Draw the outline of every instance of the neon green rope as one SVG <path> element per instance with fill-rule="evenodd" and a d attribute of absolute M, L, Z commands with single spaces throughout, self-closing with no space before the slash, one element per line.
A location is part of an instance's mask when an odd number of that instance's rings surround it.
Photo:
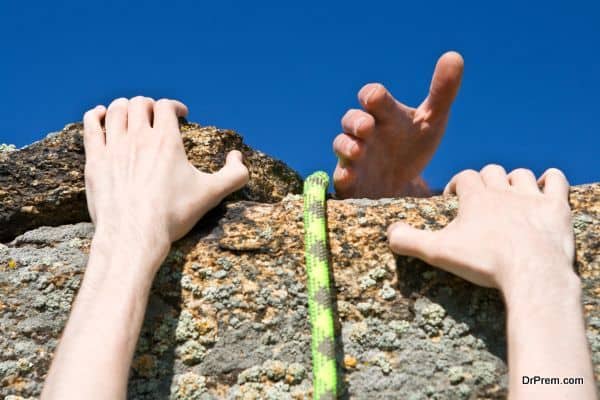
<path fill-rule="evenodd" d="M 304 184 L 304 219 L 305 241 L 305 254 L 307 273 L 308 299 L 311 330 L 311 347 L 313 370 L 313 399 L 318 400 L 336 399 L 337 394 L 337 374 L 335 354 L 335 343 L 334 320 L 329 274 L 329 263 L 327 243 L 326 220 L 326 193 L 329 183 L 328 175 L 321 171 L 317 171 L 307 178 Z"/>

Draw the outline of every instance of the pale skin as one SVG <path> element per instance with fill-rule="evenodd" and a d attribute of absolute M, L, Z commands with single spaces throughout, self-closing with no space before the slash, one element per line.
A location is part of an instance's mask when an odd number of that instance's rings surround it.
<path fill-rule="evenodd" d="M 449 116 L 451 105 L 457 94 L 461 83 L 464 62 L 461 55 L 455 52 L 448 52 L 441 56 L 435 67 L 428 95 L 418 107 L 414 108 L 397 101 L 381 83 L 370 83 L 362 87 L 358 93 L 358 99 L 363 109 L 351 109 L 346 112 L 341 121 L 343 132 L 334 139 L 333 149 L 339 159 L 333 175 L 334 185 L 338 196 L 342 198 L 357 197 L 376 198 L 410 196 L 426 196 L 430 194 L 430 190 L 420 174 L 433 156 L 442 138 Z"/>
<path fill-rule="evenodd" d="M 138 98 L 116 100 L 106 109 L 100 105 L 84 115 L 84 136 L 86 152 L 86 187 L 89 211 L 96 228 L 86 272 L 46 380 L 41 399 L 90 399 L 125 398 L 128 373 L 141 326 L 152 281 L 172 242 L 181 237 L 210 209 L 228 194 L 242 187 L 248 181 L 248 173 L 238 152 L 231 152 L 223 169 L 212 175 L 199 172 L 187 161 L 177 123 L 177 117 L 187 115 L 187 108 L 178 101 Z M 560 171 L 550 169 L 540 180 L 541 192 L 532 173 L 526 170 L 517 170 L 508 175 L 499 166 L 488 166 L 480 172 L 466 171 L 453 178 L 445 191 L 459 196 L 459 215 L 447 228 L 438 232 L 424 232 L 399 224 L 392 225 L 388 231 L 391 249 L 397 253 L 418 257 L 480 285 L 496 287 L 502 291 L 507 304 L 510 383 L 510 396 L 514 399 L 595 398 L 594 379 L 584 331 L 579 280 L 573 271 L 573 240 L 567 200 L 568 183 Z M 456 93 L 450 90 L 450 100 L 445 102 L 434 95 L 421 110 L 415 110 L 412 118 L 420 127 L 437 126 L 437 130 L 425 129 L 431 139 L 419 139 L 412 149 L 417 152 L 411 162 L 417 163 L 412 172 L 397 179 L 381 170 L 385 165 L 372 162 L 378 157 L 392 157 L 388 163 L 401 162 L 395 169 L 401 171 L 407 163 L 386 152 L 391 143 L 377 143 L 395 132 L 393 123 L 388 120 L 385 130 L 373 120 L 370 155 L 351 165 L 359 177 L 386 176 L 380 187 L 365 185 L 366 179 L 349 179 L 347 195 L 371 197 L 382 194 L 395 195 L 411 193 L 426 194 L 428 190 L 420 178 L 420 172 L 433 154 L 447 121 L 450 105 Z M 525 386 L 519 384 L 521 375 L 583 377 L 585 384 L 580 386 Z M 382 86 L 377 86 L 365 104 L 375 107 L 378 94 L 389 95 Z M 462 57 L 459 64 L 450 67 L 452 78 L 462 74 Z M 448 79 L 457 91 L 460 80 Z M 446 83 L 444 68 L 437 74 Z M 338 175 L 335 186 L 339 190 L 341 181 Z M 393 183 L 403 186 L 396 192 Z"/>
<path fill-rule="evenodd" d="M 435 232 L 419 230 L 398 222 L 389 227 L 388 234 L 391 249 L 398 254 L 416 257 L 479 285 L 497 288 L 501 291 L 506 305 L 509 379 L 509 399 L 596 399 L 595 379 L 586 337 L 581 299 L 581 283 L 573 269 L 574 257 L 574 241 L 568 197 L 569 184 L 560 170 L 550 168 L 537 182 L 532 172 L 525 169 L 517 169 L 508 174 L 498 165 L 488 165 L 479 172 L 468 170 L 457 174 L 446 187 L 445 194 L 457 194 L 459 202 L 458 215 L 446 228 Z M 584 385 L 522 385 L 522 376 L 536 376 L 551 378 L 584 378 Z"/>
<path fill-rule="evenodd" d="M 187 160 L 179 130 L 177 117 L 187 115 L 187 108 L 179 102 L 138 97 L 116 100 L 106 109 L 100 105 L 84 115 L 84 137 L 86 153 L 85 177 L 88 207 L 96 229 L 84 278 L 47 377 L 41 399 L 125 399 L 128 371 L 139 334 L 153 277 L 168 252 L 171 243 L 188 232 L 199 218 L 228 194 L 244 186 L 248 179 L 248 172 L 238 151 L 230 153 L 223 168 L 214 174 L 205 174 L 195 169 Z M 100 124 L 105 119 L 106 135 Z"/>

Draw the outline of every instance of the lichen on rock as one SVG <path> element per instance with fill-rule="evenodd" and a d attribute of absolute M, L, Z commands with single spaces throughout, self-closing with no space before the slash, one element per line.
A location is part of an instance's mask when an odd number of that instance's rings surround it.
<path fill-rule="evenodd" d="M 302 200 L 296 195 L 285 196 L 286 187 L 297 190 L 295 180 L 279 177 L 269 186 L 239 194 L 218 217 L 197 226 L 190 234 L 174 244 L 155 278 L 130 373 L 128 399 L 309 399 L 312 395 L 310 345 L 303 243 Z M 412 258 L 393 256 L 386 242 L 386 227 L 398 219 L 424 229 L 440 229 L 456 216 L 456 198 L 442 196 L 425 199 L 329 200 L 327 204 L 329 241 L 334 280 L 338 344 L 336 351 L 341 377 L 340 394 L 353 399 L 405 398 L 410 399 L 503 399 L 507 392 L 506 346 L 503 304 L 497 291 L 476 286 Z M 42 384 L 85 268 L 94 226 L 87 222 L 31 229 L 31 221 L 46 221 L 41 217 L 4 231 L 25 232 L 0 245 L 0 397 L 35 398 L 40 395 Z M 584 308 L 597 382 L 600 377 L 600 250 L 600 184 L 572 187 L 571 202 L 576 242 L 576 268 L 582 280 Z M 199 159 L 204 159 L 202 146 L 214 147 L 211 140 L 236 140 L 213 128 L 191 127 L 194 136 L 186 146 Z M 30 164 L 46 169 L 58 166 L 35 156 L 28 161 L 18 150 L 21 172 Z M 7 206 L 6 198 L 0 198 L 5 210 L 20 210 L 35 194 L 34 189 Z M 51 138 L 60 147 L 78 135 L 72 131 Z M 256 178 L 257 186 L 270 179 L 268 167 Z M 0 154 L 0 166 L 18 163 Z M 49 211 L 41 200 L 36 205 L 42 216 Z M 261 201 L 247 201 L 250 192 L 258 195 Z M 217 168 L 223 154 L 219 153 L 211 168 Z M 40 193 L 47 195 L 50 186 L 40 185 Z M 198 138 L 208 134 L 207 144 Z"/>

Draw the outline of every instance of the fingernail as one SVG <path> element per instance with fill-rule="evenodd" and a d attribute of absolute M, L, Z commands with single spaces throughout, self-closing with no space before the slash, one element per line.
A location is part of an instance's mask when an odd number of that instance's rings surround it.
<path fill-rule="evenodd" d="M 364 122 L 365 122 L 366 118 L 365 117 L 361 117 L 357 119 L 354 124 L 353 133 L 356 135 L 359 129 Z"/>
<path fill-rule="evenodd" d="M 386 231 L 386 236 L 389 238 L 396 225 L 394 222 L 393 224 L 389 225 Z"/>
<path fill-rule="evenodd" d="M 379 85 L 375 85 L 373 89 L 368 93 L 365 99 L 365 105 L 369 103 L 368 102 L 371 96 L 379 89 Z"/>

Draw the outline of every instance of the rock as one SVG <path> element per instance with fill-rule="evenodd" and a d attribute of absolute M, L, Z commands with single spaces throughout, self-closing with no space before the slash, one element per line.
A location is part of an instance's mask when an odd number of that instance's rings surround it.
<path fill-rule="evenodd" d="M 82 123 L 68 124 L 61 132 L 50 134 L 44 139 L 18 150 L 6 145 L 0 146 L 0 241 L 7 241 L 26 231 L 42 225 L 53 226 L 84 221 L 89 221 L 83 182 L 84 153 L 82 135 Z M 300 193 L 302 180 L 299 175 L 283 163 L 245 145 L 240 135 L 232 131 L 210 127 L 202 127 L 193 123 L 182 122 L 181 129 L 188 158 L 199 170 L 212 173 L 222 167 L 227 152 L 234 149 L 241 150 L 250 172 L 250 182 L 245 188 L 229 197 L 228 200 L 249 200 L 263 202 L 273 202 L 281 200 L 287 193 Z"/>
<path fill-rule="evenodd" d="M 132 399 L 225 398 L 310 398 L 312 387 L 302 224 L 302 200 L 297 196 L 288 196 L 278 203 L 270 204 L 242 201 L 230 203 L 218 223 L 203 224 L 173 246 L 154 282 L 148 308 L 131 371 L 128 397 Z M 335 283 L 339 340 L 337 352 L 343 383 L 342 392 L 356 399 L 413 398 L 457 399 L 468 398 L 505 399 L 507 391 L 506 346 L 503 304 L 496 290 L 481 288 L 414 259 L 392 255 L 386 243 L 386 227 L 401 216 L 405 222 L 426 229 L 440 229 L 456 215 L 455 197 L 435 197 L 426 199 L 328 200 L 328 228 Z M 37 397 L 85 267 L 93 226 L 85 222 L 77 224 L 33 229 L 0 248 L 0 396 Z M 600 378 L 600 284 L 600 184 L 573 187 L 571 193 L 577 252 L 576 268 L 582 279 L 583 301 L 596 376 Z M 369 278 L 367 286 L 360 277 Z"/>
<path fill-rule="evenodd" d="M 303 240 L 302 206 L 300 177 L 284 164 L 244 145 L 240 136 L 231 131 L 185 123 L 181 126 L 186 151 L 193 164 L 205 171 L 215 171 L 222 165 L 228 149 L 241 149 L 251 173 L 250 185 L 229 197 L 227 207 L 219 207 L 173 247 L 156 276 L 130 373 L 128 397 L 132 399 L 214 399 L 219 398 L 294 399 L 311 398 L 312 383 Z M 341 377 L 340 392 L 348 397 L 361 399 L 408 398 L 414 399 L 505 398 L 507 391 L 505 325 L 503 304 L 496 290 L 483 289 L 412 258 L 393 256 L 386 243 L 386 227 L 398 219 L 424 229 L 440 229 L 455 217 L 458 201 L 453 197 L 435 197 L 426 199 L 328 200 L 328 230 L 336 293 L 337 355 Z M 83 183 L 83 153 L 80 124 L 71 124 L 59 133 L 19 150 L 0 145 L 0 242 L 0 301 L 0 398 L 37 398 L 85 268 L 94 227 L 88 222 Z M 577 253 L 576 268 L 582 279 L 584 308 L 597 381 L 600 377 L 600 183 L 571 188 L 571 201 Z"/>

